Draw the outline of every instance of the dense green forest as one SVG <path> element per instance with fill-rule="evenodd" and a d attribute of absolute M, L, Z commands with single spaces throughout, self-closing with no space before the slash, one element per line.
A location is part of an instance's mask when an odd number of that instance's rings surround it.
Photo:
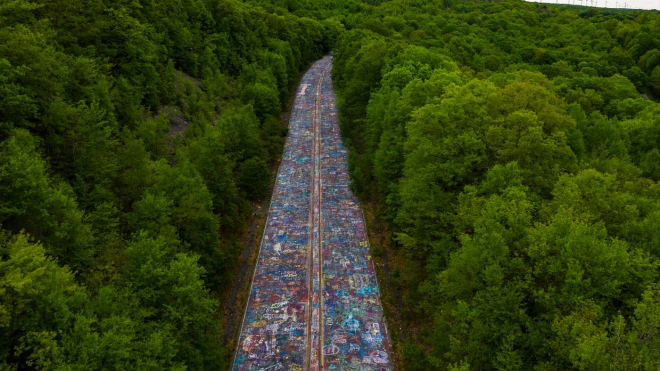
<path fill-rule="evenodd" d="M 252 211 L 252 202 L 266 196 L 272 163 L 279 157 L 286 132 L 278 117 L 300 72 L 311 62 L 326 53 L 340 26 L 233 0 L 89 0 L 13 0 L 0 2 L 0 370 L 216 370 L 228 368 L 226 356 L 234 346 L 222 343 L 219 305 L 242 247 L 238 240 Z"/>
<path fill-rule="evenodd" d="M 531 4 L 520 1 L 380 0 L 157 0 L 10 0 L 0 2 L 0 370 L 225 370 L 234 344 L 222 344 L 220 302 L 231 280 L 254 201 L 267 197 L 271 168 L 279 157 L 286 132 L 279 119 L 301 69 L 333 48 L 335 80 L 354 189 L 374 215 L 387 244 L 373 247 L 374 255 L 389 258 L 391 286 L 383 288 L 391 329 L 401 370 L 659 370 L 660 364 L 660 106 L 660 13 Z"/>
<path fill-rule="evenodd" d="M 392 305 L 404 322 L 390 325 L 402 356 L 401 367 L 410 370 L 660 370 L 660 183 L 660 46 L 660 13 L 621 11 L 538 5 L 516 1 L 414 1 L 396 0 L 342 15 L 334 10 L 331 15 L 345 24 L 347 30 L 337 41 L 333 74 L 340 97 L 343 131 L 352 150 L 350 160 L 355 190 L 374 208 L 390 242 L 384 250 L 392 263 L 390 303 L 401 299 L 402 305 Z"/>

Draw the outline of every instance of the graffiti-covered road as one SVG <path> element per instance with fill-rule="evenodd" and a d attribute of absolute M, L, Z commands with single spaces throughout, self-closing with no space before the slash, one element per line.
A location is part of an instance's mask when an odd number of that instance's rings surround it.
<path fill-rule="evenodd" d="M 325 57 L 314 64 L 304 76 L 299 87 L 289 125 L 289 131 L 275 186 L 233 364 L 233 370 L 267 371 L 286 370 L 361 370 L 384 371 L 393 369 L 389 351 L 389 341 L 382 311 L 374 268 L 370 255 L 365 223 L 359 202 L 350 190 L 347 163 L 347 151 L 341 141 L 337 116 L 336 100 L 330 76 L 332 57 Z"/>

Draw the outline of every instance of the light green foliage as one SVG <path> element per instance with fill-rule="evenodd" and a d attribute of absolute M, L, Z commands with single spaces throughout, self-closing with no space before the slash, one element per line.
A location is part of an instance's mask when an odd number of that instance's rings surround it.
<path fill-rule="evenodd" d="M 158 172 L 159 179 L 150 193 L 165 195 L 172 201 L 172 222 L 177 228 L 183 241 L 188 242 L 193 250 L 199 253 L 212 251 L 217 247 L 218 241 L 217 232 L 218 228 L 216 216 L 212 213 L 212 198 L 201 177 L 195 170 L 192 165 L 187 162 L 183 162 L 174 167 L 170 167 L 161 163 Z"/>
<path fill-rule="evenodd" d="M 73 275 L 69 269 L 60 267 L 52 258 L 48 257 L 42 245 L 30 243 L 26 235 L 18 235 L 16 239 L 3 246 L 3 257 L 0 267 L 2 302 L 2 320 L 3 344 L 17 335 L 17 331 L 25 334 L 42 329 L 50 329 L 55 330 L 66 327 L 71 324 L 74 319 L 74 309 L 87 299 L 84 290 L 75 283 Z M 3 357 L 10 356 L 4 349 Z"/>
<path fill-rule="evenodd" d="M 2 300 L 0 329 L 4 351 L 13 343 L 17 344 L 12 352 L 3 351 L 0 355 L 4 360 L 44 370 L 83 370 L 110 367 L 118 369 L 186 370 L 185 364 L 201 363 L 198 355 L 188 360 L 185 355 L 191 347 L 208 345 L 205 329 L 212 321 L 215 301 L 210 298 L 202 280 L 203 269 L 197 265 L 195 256 L 176 252 L 161 239 L 154 240 L 141 234 L 126 250 L 127 260 L 121 287 L 104 286 L 92 297 L 76 280 L 68 268 L 59 266 L 56 261 L 46 255 L 42 245 L 30 243 L 25 235 L 20 235 L 2 247 L 3 258 L 0 262 L 0 296 Z"/>
<path fill-rule="evenodd" d="M 88 226 L 83 223 L 83 213 L 78 209 L 70 187 L 65 183 L 55 183 L 48 177 L 46 165 L 36 149 L 36 139 L 25 130 L 19 129 L 13 132 L 11 136 L 0 145 L 0 217 L 3 228 L 15 233 L 25 231 L 46 244 L 49 253 L 76 268 L 88 268 L 93 256 L 93 237 Z"/>
<path fill-rule="evenodd" d="M 222 134 L 222 129 L 216 127 L 207 131 L 202 138 L 192 142 L 186 147 L 185 157 L 192 162 L 200 175 L 204 179 L 207 189 L 211 193 L 214 211 L 220 215 L 221 226 L 226 227 L 236 226 L 237 215 L 241 206 L 235 179 L 233 173 L 236 159 L 232 160 L 229 153 L 225 150 L 225 144 L 228 138 Z"/>
<path fill-rule="evenodd" d="M 168 323 L 173 324 L 175 328 L 183 333 L 190 331 L 201 331 L 205 325 L 213 311 L 214 303 L 207 295 L 201 276 L 204 272 L 202 268 L 197 265 L 197 258 L 193 256 L 176 252 L 178 246 L 170 244 L 163 238 L 153 239 L 142 233 L 136 235 L 135 241 L 129 244 L 126 250 L 127 260 L 123 275 L 127 285 L 136 295 L 142 304 L 155 311 L 152 316 L 163 317 Z"/>

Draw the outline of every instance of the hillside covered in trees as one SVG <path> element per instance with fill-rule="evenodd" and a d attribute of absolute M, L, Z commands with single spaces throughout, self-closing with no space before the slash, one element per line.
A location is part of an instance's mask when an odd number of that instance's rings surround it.
<path fill-rule="evenodd" d="M 279 118 L 301 69 L 333 49 L 334 77 L 355 192 L 374 213 L 372 234 L 386 241 L 372 253 L 390 266 L 382 293 L 401 370 L 660 370 L 660 25 L 660 13 L 539 5 L 520 1 L 358 0 L 133 0 L 14 0 L 0 2 L 0 370 L 224 370 L 235 344 L 222 344 L 220 301 L 232 278 L 254 201 L 267 197 L 271 168 L 279 156 L 286 133 Z"/>
<path fill-rule="evenodd" d="M 660 284 L 658 266 L 660 255 L 660 104 L 660 13 L 543 6 L 521 2 L 397 1 L 381 3 L 360 12 L 333 13 L 348 29 L 336 42 L 334 76 L 339 91 L 344 133 L 352 150 L 350 159 L 355 190 L 374 208 L 388 242 L 386 248 L 394 288 L 385 288 L 392 318 L 401 317 L 401 323 L 390 324 L 402 355 L 401 367 L 407 370 L 660 370 Z"/>
<path fill-rule="evenodd" d="M 0 338 L 0 370 L 217 370 L 227 368 L 226 356 L 234 346 L 223 344 L 219 301 L 232 276 L 235 262 L 242 248 L 237 240 L 252 212 L 251 201 L 267 196 L 271 164 L 279 157 L 286 132 L 278 117 L 301 70 L 328 51 L 336 30 L 333 25 L 232 0 L 85 1 L 17 0 L 0 2 Z"/>

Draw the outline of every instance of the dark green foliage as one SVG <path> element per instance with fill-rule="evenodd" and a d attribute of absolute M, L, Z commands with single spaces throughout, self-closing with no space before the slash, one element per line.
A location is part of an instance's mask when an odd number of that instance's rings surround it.
<path fill-rule="evenodd" d="M 269 170 L 266 163 L 262 160 L 255 157 L 244 162 L 239 169 L 239 184 L 241 188 L 246 194 L 248 198 L 253 199 L 264 197 L 268 187 L 269 179 Z"/>

